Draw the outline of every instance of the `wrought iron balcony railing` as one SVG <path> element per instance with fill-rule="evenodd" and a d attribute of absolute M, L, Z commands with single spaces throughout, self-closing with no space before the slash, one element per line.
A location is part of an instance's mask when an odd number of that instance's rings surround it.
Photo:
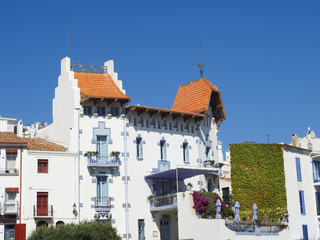
<path fill-rule="evenodd" d="M 88 167 L 119 167 L 120 165 L 120 161 L 119 156 L 110 156 L 112 157 L 106 156 L 101 156 L 97 154 L 90 154 L 87 156 L 88 160 Z"/>
<path fill-rule="evenodd" d="M 287 225 L 283 223 L 279 222 L 261 222 L 257 223 L 248 221 L 249 222 L 243 221 L 238 222 L 231 220 L 226 220 L 225 224 L 227 228 L 228 228 L 233 231 L 245 233 L 258 233 L 256 232 L 263 233 L 277 233 L 281 231 L 287 227 Z"/>
<path fill-rule="evenodd" d="M 175 192 L 174 194 L 170 194 L 162 196 L 154 197 L 150 200 L 150 204 L 151 208 L 156 208 L 165 206 L 176 205 L 177 203 L 177 195 Z"/>
<path fill-rule="evenodd" d="M 96 197 L 94 198 L 95 208 L 107 208 L 111 207 L 111 197 Z"/>
<path fill-rule="evenodd" d="M 40 207 L 36 205 L 34 205 L 33 208 L 33 212 L 34 218 L 52 218 L 53 216 L 53 205 L 44 206 L 40 206 Z"/>
<path fill-rule="evenodd" d="M 13 168 L 0 168 L 0 174 L 19 174 L 19 169 Z"/>

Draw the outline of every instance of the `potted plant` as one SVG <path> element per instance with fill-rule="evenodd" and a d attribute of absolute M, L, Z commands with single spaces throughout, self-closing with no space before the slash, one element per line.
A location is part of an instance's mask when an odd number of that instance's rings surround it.
<path fill-rule="evenodd" d="M 97 151 L 87 151 L 84 155 L 84 157 L 95 155 L 99 154 L 98 153 Z"/>
<path fill-rule="evenodd" d="M 187 191 L 190 191 L 191 190 L 193 186 L 192 183 L 189 182 L 187 185 Z"/>
<path fill-rule="evenodd" d="M 213 166 L 215 162 L 214 160 L 206 160 L 204 161 L 205 167 L 213 167 Z"/>
<path fill-rule="evenodd" d="M 112 151 L 110 154 L 110 156 L 114 157 L 118 157 L 120 154 L 120 152 L 118 151 Z"/>
<path fill-rule="evenodd" d="M 150 194 L 152 195 L 150 195 L 147 197 L 147 201 L 149 201 L 154 198 L 154 195 Z"/>

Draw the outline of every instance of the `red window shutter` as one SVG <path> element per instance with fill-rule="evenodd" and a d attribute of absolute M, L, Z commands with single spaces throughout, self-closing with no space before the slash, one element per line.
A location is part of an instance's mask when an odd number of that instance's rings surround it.
<path fill-rule="evenodd" d="M 46 192 L 38 192 L 37 195 L 37 216 L 48 216 L 48 193 Z"/>
<path fill-rule="evenodd" d="M 17 153 L 17 149 L 6 149 L 6 153 Z"/>
<path fill-rule="evenodd" d="M 5 189 L 7 193 L 18 193 L 19 192 L 19 188 L 7 188 Z"/>
<path fill-rule="evenodd" d="M 48 160 L 38 160 L 38 173 L 48 173 Z"/>

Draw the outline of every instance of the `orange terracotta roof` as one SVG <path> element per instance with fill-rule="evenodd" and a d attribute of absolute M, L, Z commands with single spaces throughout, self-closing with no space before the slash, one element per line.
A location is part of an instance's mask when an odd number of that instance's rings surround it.
<path fill-rule="evenodd" d="M 88 98 L 95 98 L 118 99 L 122 99 L 126 101 L 126 102 L 130 102 L 130 97 L 126 96 L 118 87 L 111 77 L 110 75 L 106 74 L 92 73 L 88 73 L 76 72 L 74 74 L 74 78 L 78 80 L 78 87 L 80 88 L 80 92 L 83 97 Z"/>
<path fill-rule="evenodd" d="M 49 151 L 62 151 L 64 152 L 68 150 L 64 147 L 59 145 L 40 138 L 24 138 L 18 137 L 15 133 L 11 132 L 0 132 L 0 145 L 1 143 L 12 144 L 16 143 L 19 144 L 26 144 L 27 148 L 30 150 Z"/>
<path fill-rule="evenodd" d="M 186 118 L 192 118 L 196 120 L 199 120 L 204 118 L 205 116 L 204 114 L 200 114 L 188 112 L 172 111 L 174 110 L 158 108 L 143 106 L 137 105 L 127 106 L 127 111 L 136 111 L 140 114 L 144 112 L 146 112 L 152 114 L 158 114 L 167 116 L 171 116 L 174 118 L 179 118 L 177 117 Z"/>
<path fill-rule="evenodd" d="M 225 120 L 225 114 L 224 107 L 222 101 L 220 90 L 214 86 L 211 82 L 204 78 L 195 81 L 181 86 L 180 86 L 171 109 L 171 110 L 176 111 L 186 112 L 201 113 L 206 113 L 209 107 L 209 106 L 213 106 L 214 116 L 217 122 Z"/>
<path fill-rule="evenodd" d="M 40 138 L 23 138 L 23 140 L 28 142 L 28 148 L 29 150 L 46 151 L 57 151 L 66 152 L 67 150 L 68 149 L 62 146 L 48 141 Z"/>

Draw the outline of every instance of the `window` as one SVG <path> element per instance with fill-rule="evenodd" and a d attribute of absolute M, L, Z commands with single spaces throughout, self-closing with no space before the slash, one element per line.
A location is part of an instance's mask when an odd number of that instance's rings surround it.
<path fill-rule="evenodd" d="M 103 161 L 107 161 L 108 152 L 107 145 L 107 136 L 97 136 L 97 138 L 96 149 L 99 155 L 99 159 Z"/>
<path fill-rule="evenodd" d="M 138 240 L 145 240 L 145 224 L 144 219 L 138 219 Z"/>
<path fill-rule="evenodd" d="M 162 128 L 161 127 L 161 121 L 158 121 L 158 129 Z"/>
<path fill-rule="evenodd" d="M 314 182 L 320 182 L 320 162 L 316 161 L 313 161 L 313 174 Z"/>
<path fill-rule="evenodd" d="M 302 181 L 301 173 L 300 158 L 296 157 L 295 159 L 296 161 L 296 165 L 297 179 L 298 181 Z"/>
<path fill-rule="evenodd" d="M 37 195 L 37 216 L 48 216 L 48 192 L 38 192 Z"/>
<path fill-rule="evenodd" d="M 160 143 L 160 158 L 161 160 L 165 160 L 167 159 L 166 154 L 166 142 L 165 140 L 161 140 Z"/>
<path fill-rule="evenodd" d="M 320 215 L 320 192 L 315 192 L 316 198 L 316 203 L 317 211 L 317 215 Z"/>
<path fill-rule="evenodd" d="M 206 156 L 206 160 L 211 160 L 210 151 L 211 153 L 211 148 L 210 147 L 206 147 L 206 154 L 205 152 Z"/>
<path fill-rule="evenodd" d="M 92 114 L 92 107 L 90 106 L 84 106 L 84 115 L 86 115 L 91 116 Z"/>
<path fill-rule="evenodd" d="M 6 149 L 6 172 L 14 172 L 16 169 L 16 163 L 17 153 L 17 149 Z"/>
<path fill-rule="evenodd" d="M 98 116 L 106 116 L 106 108 L 101 106 L 100 107 L 99 106 L 97 110 Z"/>
<path fill-rule="evenodd" d="M 107 180 L 107 176 L 97 176 L 97 191 L 96 206 L 107 206 L 108 204 L 108 193 Z"/>
<path fill-rule="evenodd" d="M 39 159 L 38 162 L 38 173 L 48 173 L 48 160 Z"/>
<path fill-rule="evenodd" d="M 308 240 L 308 226 L 306 225 L 302 225 L 303 237 L 304 240 Z"/>
<path fill-rule="evenodd" d="M 146 127 L 149 128 L 149 121 L 150 120 L 146 119 Z"/>
<path fill-rule="evenodd" d="M 119 116 L 119 108 L 117 107 L 111 107 L 111 115 L 115 117 Z"/>
<path fill-rule="evenodd" d="M 184 163 L 188 163 L 189 161 L 189 147 L 187 142 L 184 142 L 183 145 L 183 161 Z"/>
<path fill-rule="evenodd" d="M 304 195 L 304 191 L 300 190 L 299 193 L 300 206 L 300 210 L 301 214 L 305 215 L 306 214 L 305 207 Z"/>
<path fill-rule="evenodd" d="M 142 139 L 141 137 L 137 137 L 136 140 L 136 150 L 137 148 L 136 156 L 138 159 L 142 159 L 143 155 L 142 157 L 142 142 L 143 144 Z"/>

